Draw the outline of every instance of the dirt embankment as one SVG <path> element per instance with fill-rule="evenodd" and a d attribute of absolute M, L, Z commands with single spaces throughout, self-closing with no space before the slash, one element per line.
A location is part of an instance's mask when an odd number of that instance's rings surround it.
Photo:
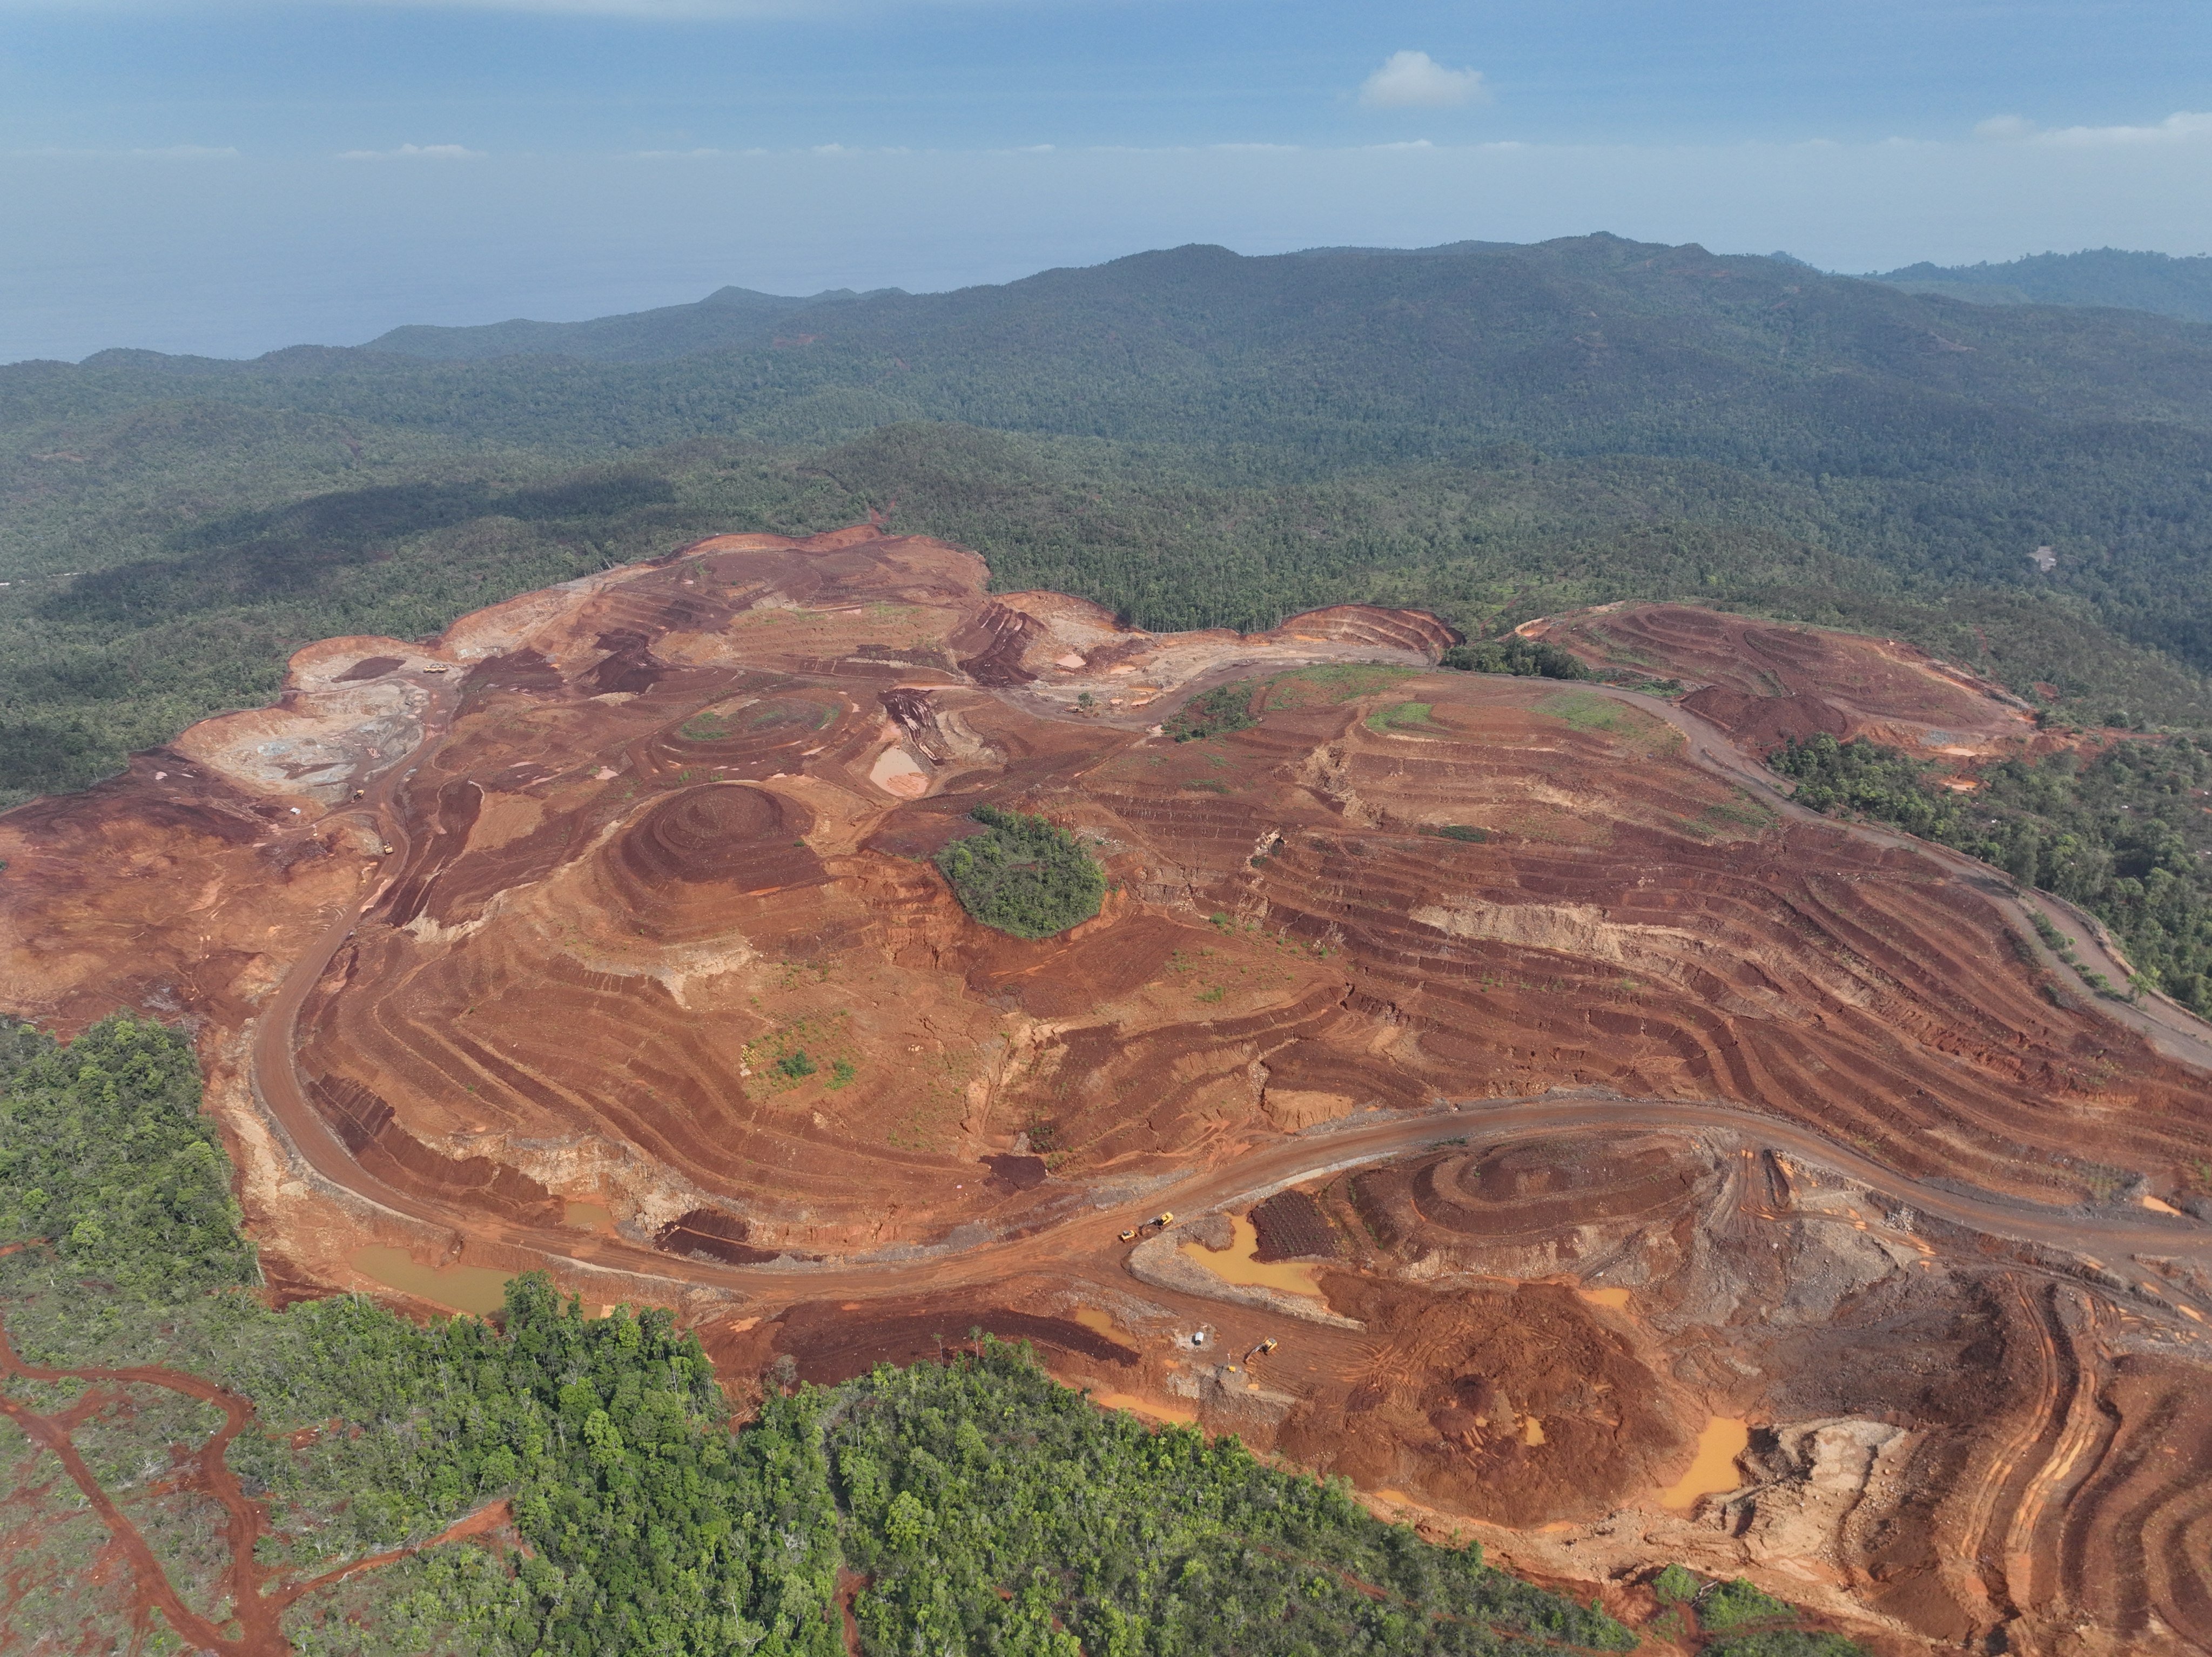
<path fill-rule="evenodd" d="M 1829 1171 L 1726 1134 L 1628 1131 L 1484 1140 L 1346 1175 L 1320 1190 L 1353 1274 L 1329 1279 L 1331 1304 L 1388 1332 L 1375 1345 L 1375 1384 L 1310 1432 L 1295 1417 L 1284 1441 L 1429 1514 L 1462 1513 L 1520 1533 L 1485 1539 L 1529 1567 L 1592 1578 L 1631 1578 L 1656 1554 L 1721 1575 L 1747 1569 L 1771 1588 L 1893 1637 L 2014 1652 L 2202 1651 L 2212 1566 L 2191 1539 L 2210 1521 L 2212 1347 L 2190 1322 L 2149 1316 L 2160 1292 L 2075 1259 L 1936 1221 Z M 1545 1472 L 1607 1484 L 1589 1507 L 1542 1483 Z M 1729 1427 L 1741 1454 L 1709 1460 L 1687 1442 L 1702 1417 L 1701 1444 Z"/>
<path fill-rule="evenodd" d="M 1824 733 L 1845 740 L 1862 737 L 1954 757 L 2005 751 L 2027 744 L 2035 736 L 2032 710 L 1999 686 L 1904 642 L 1709 611 L 1682 604 L 1618 604 L 1548 619 L 1522 629 L 1599 665 L 1677 680 L 1690 688 L 1684 704 L 1758 753 Z"/>

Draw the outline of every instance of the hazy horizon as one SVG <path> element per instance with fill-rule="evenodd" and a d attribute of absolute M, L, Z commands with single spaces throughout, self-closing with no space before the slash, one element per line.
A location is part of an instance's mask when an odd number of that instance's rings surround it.
<path fill-rule="evenodd" d="M 256 0 L 0 0 L 10 26 L 0 87 L 0 361 L 132 347 L 239 357 L 299 343 L 357 343 L 400 325 L 574 319 L 688 301 L 725 284 L 799 294 L 836 287 L 943 290 L 1199 240 L 1260 254 L 1323 245 L 1540 240 L 1592 231 L 1744 253 L 1784 249 L 1826 270 L 1958 264 L 2106 246 L 2191 255 L 2212 245 L 2212 14 L 2184 0 L 2053 0 L 2033 7 L 1859 0 L 1826 9 L 1567 0 L 1544 9 L 1425 0 L 1352 12 L 1313 0 L 858 0 L 802 9 L 767 0 L 340 0 L 289 7 Z"/>

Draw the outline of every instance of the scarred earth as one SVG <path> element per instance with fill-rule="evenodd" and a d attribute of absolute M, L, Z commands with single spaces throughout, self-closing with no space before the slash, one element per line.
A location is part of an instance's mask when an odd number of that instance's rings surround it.
<path fill-rule="evenodd" d="M 1429 616 L 1347 605 L 1255 634 L 1146 634 L 1061 595 L 988 593 L 982 561 L 950 544 L 857 530 L 801 541 L 734 535 L 477 612 L 431 641 L 333 639 L 298 652 L 279 705 L 208 721 L 98 788 L 1 816 L 0 1005 L 68 1033 L 123 1005 L 191 1022 L 253 1230 L 285 1292 L 401 1291 L 362 1266 L 366 1246 L 406 1249 L 416 1306 L 436 1304 L 441 1268 L 547 1269 L 588 1301 L 669 1303 L 697 1326 L 737 1394 L 777 1364 L 817 1381 L 927 1356 L 978 1327 L 1033 1341 L 1058 1373 L 1127 1406 L 1200 1423 L 1352 1479 L 1376 1503 L 1632 1611 L 1640 1572 L 1668 1559 L 1752 1576 L 1886 1650 L 2203 1651 L 2212 1621 L 2212 1231 L 2166 1204 L 2212 1155 L 2212 1080 L 2203 1027 L 2064 994 L 2004 883 L 1954 855 L 1794 809 L 1745 752 L 1778 733 L 1941 731 L 1995 745 L 2026 730 L 2016 707 L 1910 652 L 1668 606 L 1561 624 L 1554 640 L 1702 686 L 1680 705 L 1604 688 L 1438 671 L 1452 631 Z M 1112 885 L 1099 917 L 1049 940 L 1014 940 L 967 918 L 930 860 L 982 804 L 1040 813 L 1090 841 Z M 1232 681 L 1251 689 L 1251 728 L 1186 744 L 1152 732 L 1188 698 Z M 1244 1261 L 1231 1222 L 1285 1188 L 1312 1199 L 1261 1216 L 1305 1252 Z M 1682 1485 L 1714 1421 L 1746 1423 L 1748 1447 L 1700 1491 Z M 1166 1208 L 1198 1224 L 1128 1247 L 1118 1233 Z"/>

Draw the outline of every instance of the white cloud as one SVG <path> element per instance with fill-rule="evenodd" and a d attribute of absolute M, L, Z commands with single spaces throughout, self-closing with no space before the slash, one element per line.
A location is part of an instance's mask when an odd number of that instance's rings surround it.
<path fill-rule="evenodd" d="M 1974 127 L 1975 136 L 1985 140 L 2075 146 L 2167 143 L 2212 138 L 2212 112 L 2177 112 L 2154 125 L 2094 127 L 2080 125 L 2060 129 L 2039 129 L 2021 116 L 2006 115 L 1986 119 Z"/>
<path fill-rule="evenodd" d="M 352 161 L 408 160 L 447 161 L 484 159 L 487 153 L 456 144 L 439 144 L 422 146 L 404 143 L 392 150 L 351 150 L 340 153 L 338 159 Z"/>
<path fill-rule="evenodd" d="M 1450 69 L 1438 64 L 1421 51 L 1396 52 L 1362 83 L 1358 100 L 1363 106 L 1374 109 L 1443 108 L 1488 101 L 1490 94 L 1480 71 L 1469 69 Z"/>

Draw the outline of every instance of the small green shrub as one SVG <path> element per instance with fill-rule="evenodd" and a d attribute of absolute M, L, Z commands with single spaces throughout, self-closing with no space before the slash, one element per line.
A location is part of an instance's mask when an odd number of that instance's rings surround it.
<path fill-rule="evenodd" d="M 1380 734 L 1388 734 L 1391 730 L 1419 729 L 1432 726 L 1433 703 L 1407 701 L 1389 706 L 1370 713 L 1364 721 L 1368 728 Z"/>
<path fill-rule="evenodd" d="M 1593 691 L 1574 690 L 1553 693 L 1537 703 L 1534 711 L 1564 719 L 1577 729 L 1614 731 L 1621 727 L 1626 710 L 1623 705 Z"/>
<path fill-rule="evenodd" d="M 1664 1604 L 1680 1604 L 1693 1599 L 1702 1585 L 1700 1579 L 1681 1563 L 1669 1563 L 1653 1579 L 1650 1585 L 1656 1597 Z"/>
<path fill-rule="evenodd" d="M 786 1077 L 796 1081 L 815 1074 L 820 1067 L 804 1049 L 798 1049 L 777 1060 L 775 1067 Z"/>
<path fill-rule="evenodd" d="M 1490 836 L 1487 829 L 1479 827 L 1457 824 L 1441 825 L 1434 830 L 1437 835 L 1460 842 L 1479 844 L 1486 842 Z"/>

